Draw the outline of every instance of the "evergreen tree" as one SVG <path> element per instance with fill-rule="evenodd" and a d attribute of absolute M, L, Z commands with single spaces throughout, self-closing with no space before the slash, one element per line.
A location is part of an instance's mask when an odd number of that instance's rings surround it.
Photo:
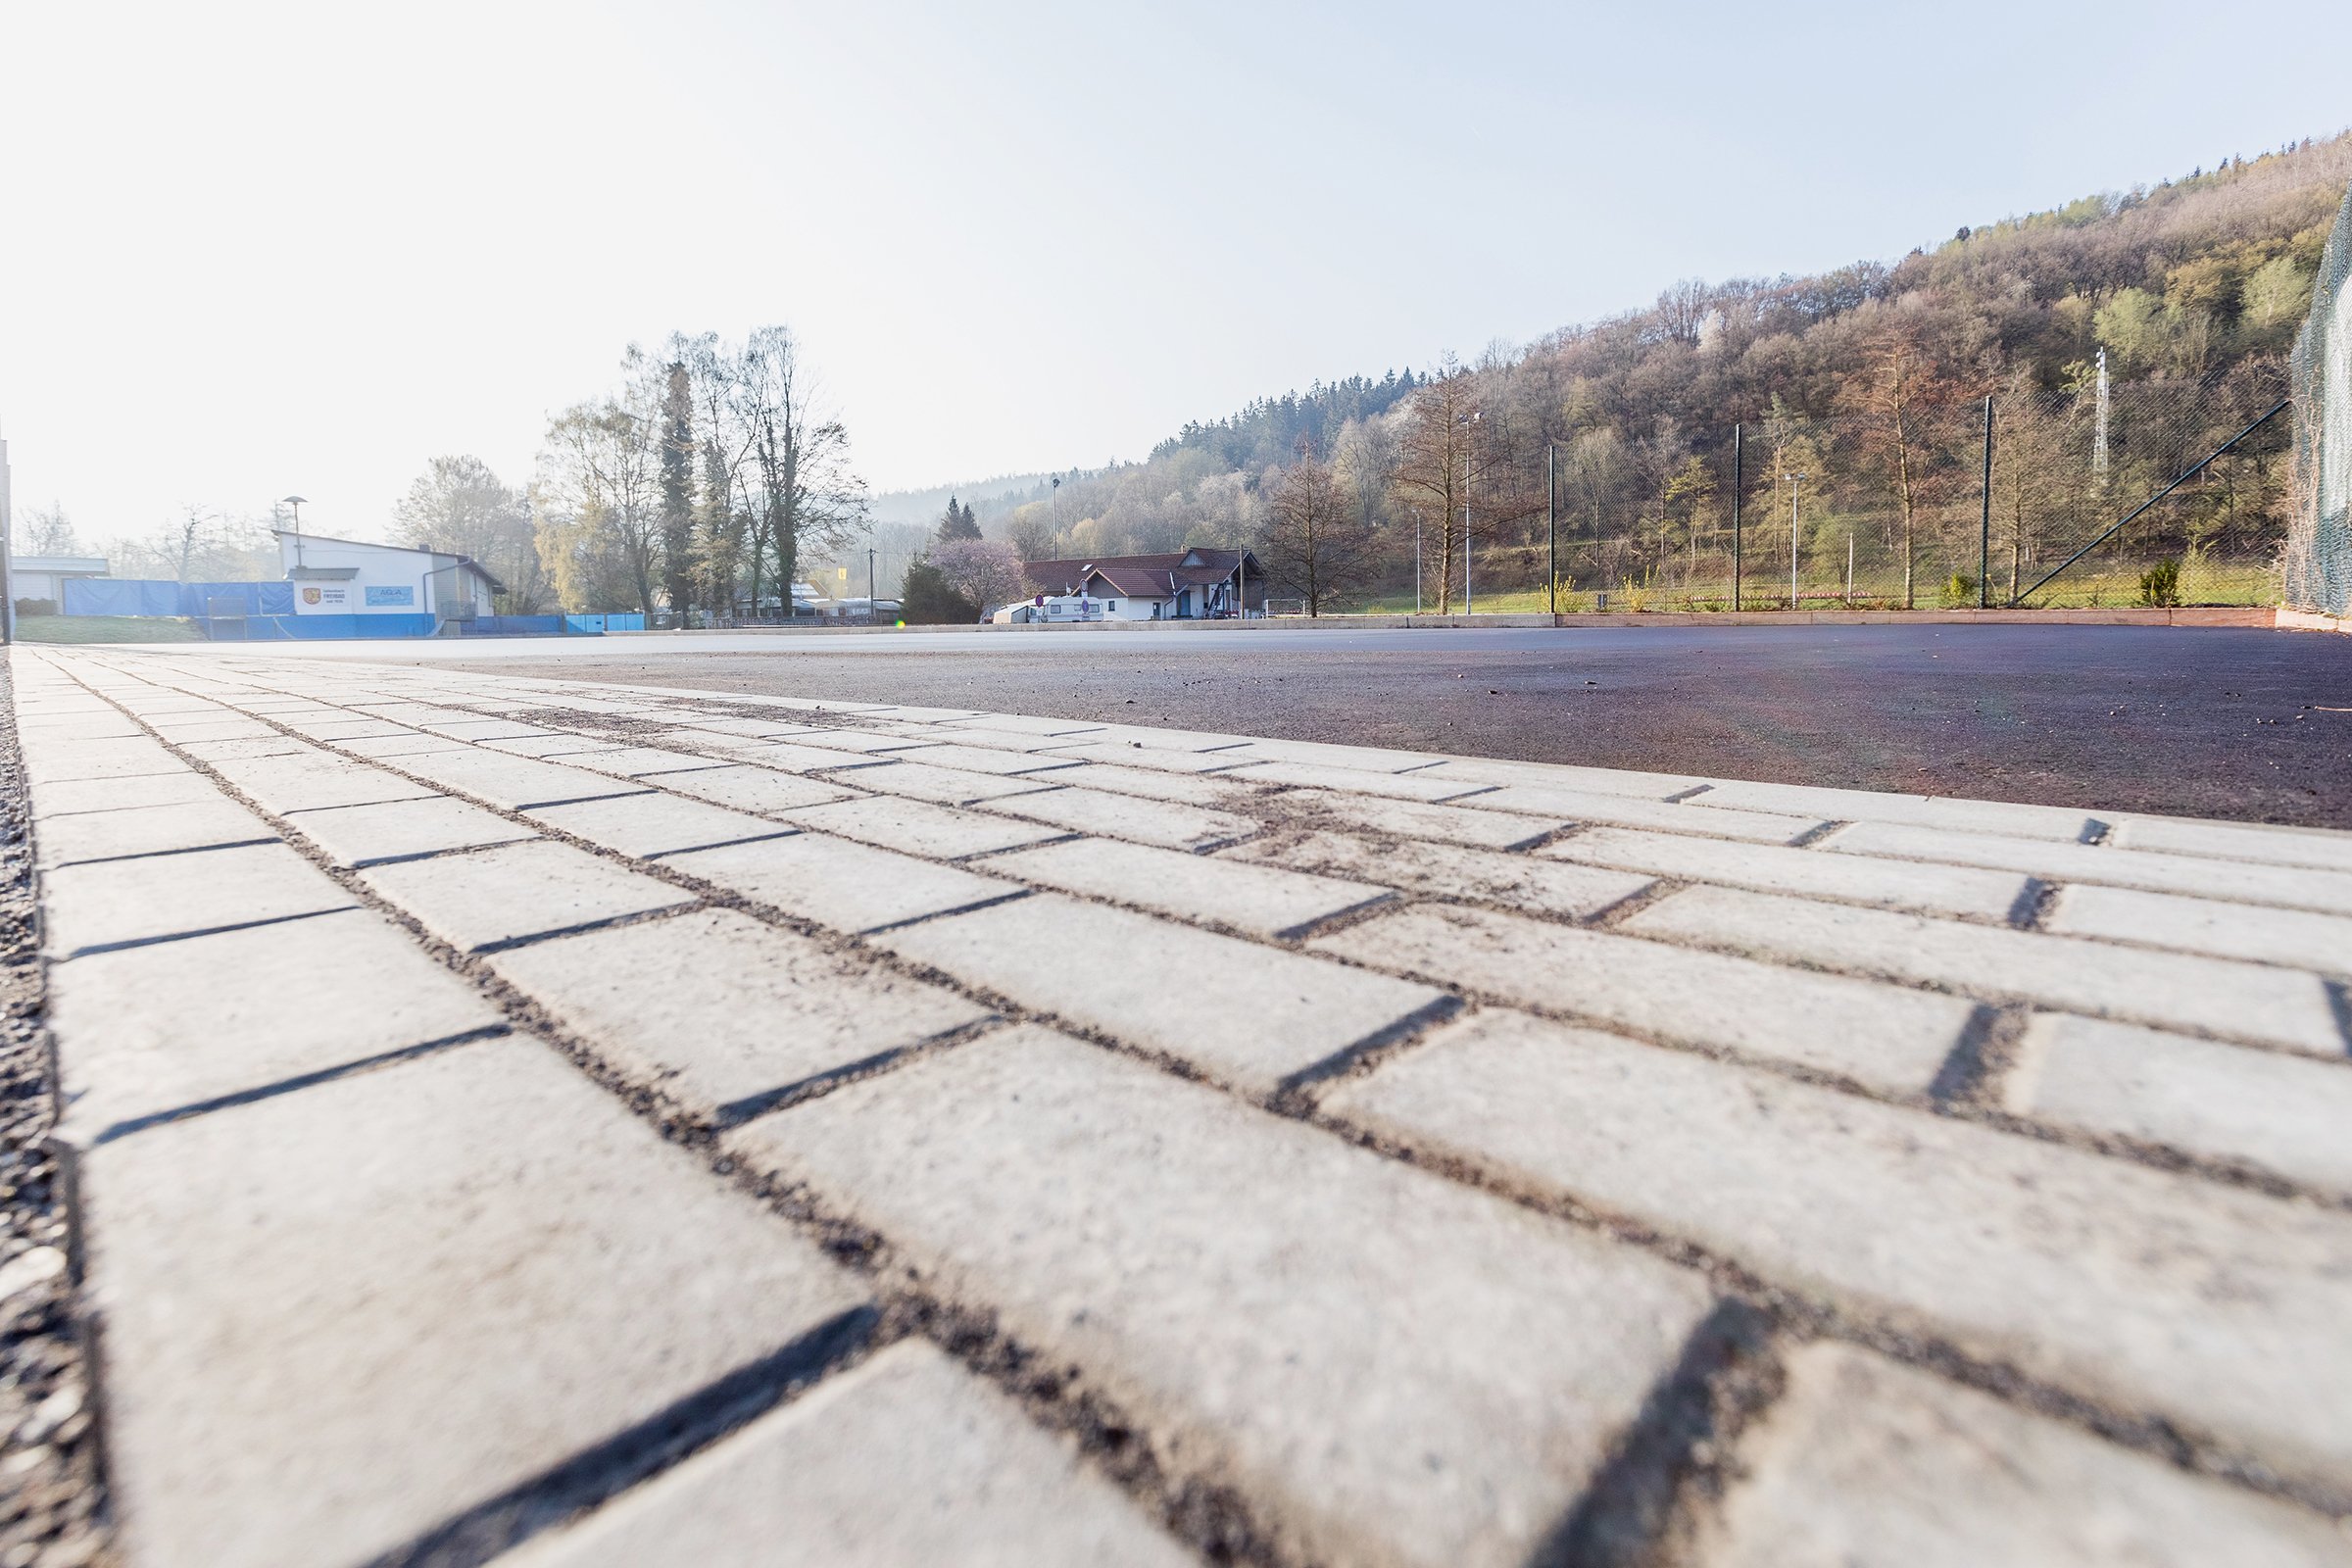
<path fill-rule="evenodd" d="M 682 616 L 693 602 L 696 443 L 693 431 L 693 402 L 690 375 L 684 363 L 674 362 L 668 367 L 662 409 L 662 432 L 660 455 L 659 528 L 662 546 L 663 590 L 669 609 Z"/>
<path fill-rule="evenodd" d="M 938 528 L 936 537 L 939 543 L 949 543 L 957 540 L 977 540 L 983 537 L 971 508 L 967 506 L 959 506 L 957 499 L 952 496 Z"/>

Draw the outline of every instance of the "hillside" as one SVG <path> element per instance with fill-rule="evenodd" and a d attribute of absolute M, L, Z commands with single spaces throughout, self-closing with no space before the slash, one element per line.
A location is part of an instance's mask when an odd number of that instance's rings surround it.
<path fill-rule="evenodd" d="M 1983 398 L 1998 399 L 1998 491 L 2011 565 L 2029 578 L 2151 474 L 2174 472 L 2274 398 L 2328 225 L 2352 176 L 2352 135 L 2338 135 L 2039 213 L 1974 224 L 1890 263 L 1861 262 L 1823 275 L 1676 283 L 1647 308 L 1570 328 L 1476 365 L 1347 380 L 1260 402 L 1226 419 L 1188 425 L 1138 462 L 997 496 L 979 508 L 986 527 L 1029 553 L 1113 554 L 1267 535 L 1269 501 L 1303 437 L 1321 457 L 1374 561 L 1363 591 L 1410 589 L 1416 509 L 1431 601 L 1459 587 L 1450 527 L 1457 484 L 1471 491 L 1477 569 L 1494 590 L 1539 584 L 1546 448 L 1561 506 L 1580 520 L 1562 570 L 1581 587 L 1713 594 L 1727 575 L 1733 424 L 1743 424 L 1740 497 L 1751 531 L 1785 502 L 1781 478 L 1806 473 L 1800 555 L 1837 549 L 1884 595 L 1903 565 L 1934 586 L 1975 563 Z M 2259 538 L 2283 470 L 2272 463 L 2218 471 L 2204 521 L 2188 503 L 2150 549 L 2187 553 Z M 1435 383 L 1471 437 L 1417 485 L 1396 481 Z M 2102 349 L 2112 384 L 2112 411 L 2089 423 Z"/>

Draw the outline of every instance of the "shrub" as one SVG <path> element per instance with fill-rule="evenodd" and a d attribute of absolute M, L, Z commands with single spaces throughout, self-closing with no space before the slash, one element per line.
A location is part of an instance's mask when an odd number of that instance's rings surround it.
<path fill-rule="evenodd" d="M 2139 577 L 2139 602 L 2142 606 L 2159 607 L 2177 607 L 2180 603 L 2180 564 L 2176 559 L 2164 558 Z"/>
<path fill-rule="evenodd" d="M 15 610 L 18 616 L 53 616 L 59 613 L 57 601 L 47 599 L 22 598 L 16 601 Z"/>
<path fill-rule="evenodd" d="M 1975 579 L 1961 573 L 1953 573 L 1942 590 L 1942 600 L 1945 608 L 1962 608 L 1975 604 L 1978 585 Z"/>
<path fill-rule="evenodd" d="M 917 558 L 906 567 L 902 588 L 902 615 L 907 624 L 967 624 L 976 621 L 980 612 L 977 605 L 956 592 L 939 567 L 926 558 Z"/>

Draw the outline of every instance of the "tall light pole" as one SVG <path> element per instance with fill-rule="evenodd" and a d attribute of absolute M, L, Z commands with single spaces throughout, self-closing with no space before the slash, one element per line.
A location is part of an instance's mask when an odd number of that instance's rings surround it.
<path fill-rule="evenodd" d="M 299 507 L 308 499 L 297 495 L 290 495 L 282 499 L 283 503 L 291 507 L 293 518 L 293 535 L 296 541 L 298 569 L 303 563 L 302 548 L 302 536 L 300 523 Z"/>
<path fill-rule="evenodd" d="M 1800 471 L 1791 475 L 1791 541 L 1790 564 L 1790 599 L 1789 608 L 1793 612 L 1798 607 L 1798 536 L 1799 495 L 1802 480 L 1808 476 Z"/>
<path fill-rule="evenodd" d="M 873 624 L 876 614 L 876 581 L 875 564 L 876 551 L 870 547 L 867 552 L 869 563 L 868 625 Z"/>
<path fill-rule="evenodd" d="M 1472 444 L 1484 411 L 1473 410 L 1466 418 L 1456 421 L 1470 428 L 1470 436 L 1466 437 L 1463 453 L 1463 531 L 1462 548 L 1465 596 L 1464 612 L 1466 617 L 1473 613 L 1471 553 L 1472 511 L 1471 506 L 1472 461 Z"/>
<path fill-rule="evenodd" d="M 1546 442 L 1546 531 L 1547 553 L 1547 597 L 1548 612 L 1557 615 L 1556 525 L 1555 516 L 1556 485 L 1554 475 L 1553 444 Z"/>
<path fill-rule="evenodd" d="M 1423 514 L 1417 507 L 1414 511 L 1415 524 L 1415 553 L 1414 557 L 1415 578 L 1415 615 L 1421 614 L 1423 604 L 1422 565 L 1423 552 Z"/>

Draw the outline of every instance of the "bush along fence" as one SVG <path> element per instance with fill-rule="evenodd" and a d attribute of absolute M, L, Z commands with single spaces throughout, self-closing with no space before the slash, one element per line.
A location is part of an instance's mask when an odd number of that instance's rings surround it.
<path fill-rule="evenodd" d="M 1683 434 L 1639 451 L 1609 435 L 1558 444 L 1544 452 L 1548 472 L 1519 489 L 1513 516 L 1478 517 L 1478 471 L 1471 472 L 1472 608 L 1499 611 L 2049 608 L 2277 604 L 2294 499 L 2285 366 L 2265 360 L 2203 379 L 2113 381 L 2098 364 L 2064 390 L 2024 387 L 1969 401 L 1905 404 L 1836 417 L 1770 416 Z"/>

